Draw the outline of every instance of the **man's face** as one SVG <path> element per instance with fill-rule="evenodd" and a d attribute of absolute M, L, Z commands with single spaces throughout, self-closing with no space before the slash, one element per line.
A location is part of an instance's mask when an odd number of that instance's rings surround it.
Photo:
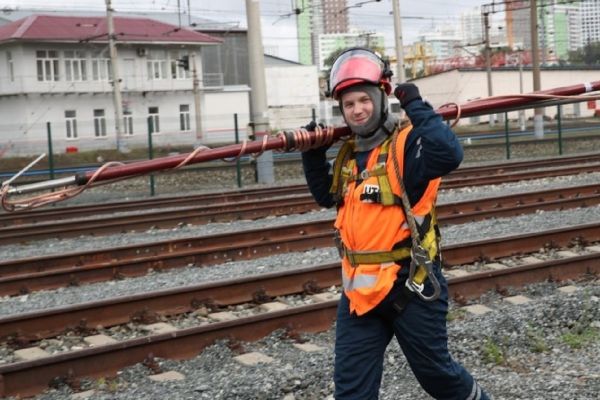
<path fill-rule="evenodd" d="M 346 122 L 351 125 L 360 126 L 366 124 L 372 116 L 374 107 L 372 100 L 366 92 L 360 91 L 353 91 L 342 94 L 341 100 L 342 109 Z"/>

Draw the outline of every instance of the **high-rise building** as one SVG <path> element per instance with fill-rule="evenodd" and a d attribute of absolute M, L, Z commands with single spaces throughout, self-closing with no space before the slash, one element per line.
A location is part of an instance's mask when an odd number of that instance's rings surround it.
<path fill-rule="evenodd" d="M 309 65 L 314 63 L 313 57 L 312 28 L 311 29 L 313 15 L 315 11 L 311 5 L 311 0 L 297 0 L 297 8 L 301 11 L 297 15 L 298 57 L 299 62 L 306 65 Z"/>
<path fill-rule="evenodd" d="M 584 0 L 579 3 L 580 13 L 582 37 L 582 45 L 584 45 L 591 42 L 600 41 L 600 0 Z"/>
<path fill-rule="evenodd" d="M 385 48 L 385 40 L 383 34 L 370 32 L 357 32 L 355 33 L 339 33 L 321 34 L 319 37 L 319 69 L 325 71 L 326 67 L 323 62 L 334 52 L 340 49 L 361 46 L 359 47 L 381 48 Z"/>
<path fill-rule="evenodd" d="M 461 22 L 462 38 L 465 45 L 470 44 L 481 43 L 483 40 L 483 33 L 482 16 L 481 11 L 479 7 L 476 7 L 466 12 L 463 12 L 460 17 Z"/>
<path fill-rule="evenodd" d="M 301 10 L 297 21 L 299 46 L 299 61 L 304 64 L 320 64 L 319 53 L 319 37 L 321 34 L 338 33 L 346 33 L 348 30 L 348 23 L 347 0 L 296 0 L 296 7 Z"/>
<path fill-rule="evenodd" d="M 560 1 L 538 0 L 537 4 L 538 40 L 542 64 L 549 61 L 563 60 L 567 58 L 569 52 L 577 49 L 590 42 L 600 41 L 600 0 Z M 511 9 L 506 14 L 507 33 L 509 45 L 531 49 L 530 12 L 530 1 L 526 1 L 514 1 L 510 2 Z M 522 42 L 522 46 L 517 45 Z"/>
<path fill-rule="evenodd" d="M 555 61 L 568 59 L 568 52 L 581 47 L 581 27 L 580 10 L 579 5 L 571 4 L 555 4 L 544 8 L 539 15 L 539 30 L 538 34 L 540 39 L 541 57 L 542 65 L 547 61 Z"/>
<path fill-rule="evenodd" d="M 507 41 L 509 46 L 514 48 L 531 49 L 530 11 L 530 5 L 529 1 L 512 1 L 508 4 L 508 8 L 506 13 Z"/>
<path fill-rule="evenodd" d="M 338 33 L 344 33 L 348 32 L 348 23 L 349 19 L 348 17 L 347 0 L 321 0 L 323 13 L 322 15 L 323 27 L 323 34 Z"/>

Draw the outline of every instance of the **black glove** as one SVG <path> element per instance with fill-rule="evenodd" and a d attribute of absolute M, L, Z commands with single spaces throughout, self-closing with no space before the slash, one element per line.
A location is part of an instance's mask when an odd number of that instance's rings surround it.
<path fill-rule="evenodd" d="M 306 150 L 304 152 L 322 155 L 324 157 L 327 150 L 331 147 L 332 143 L 329 143 L 319 147 Z M 314 132 L 317 126 L 317 124 L 314 120 L 308 124 L 302 127 L 308 131 L 310 131 Z M 323 123 L 319 123 L 318 126 L 322 128 L 323 129 L 325 129 L 325 125 Z"/>
<path fill-rule="evenodd" d="M 398 84 L 394 90 L 394 94 L 400 102 L 401 107 L 404 108 L 411 102 L 417 99 L 421 99 L 418 87 L 411 83 L 404 83 L 402 84 Z"/>
<path fill-rule="evenodd" d="M 313 120 L 308 124 L 303 127 L 305 129 L 309 131 L 315 131 L 316 127 L 317 127 L 317 123 Z M 325 126 L 321 123 L 318 124 L 321 128 L 325 128 Z"/>

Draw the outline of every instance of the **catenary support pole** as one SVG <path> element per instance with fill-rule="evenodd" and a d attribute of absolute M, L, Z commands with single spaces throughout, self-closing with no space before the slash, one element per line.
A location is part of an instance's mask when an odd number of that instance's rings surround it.
<path fill-rule="evenodd" d="M 541 90 L 540 63 L 538 40 L 538 23 L 537 0 L 530 0 L 530 20 L 531 42 L 532 63 L 533 81 L 533 91 L 535 92 Z M 543 122 L 544 108 L 536 108 L 534 112 L 534 136 L 539 139 L 544 138 L 544 129 Z"/>
<path fill-rule="evenodd" d="M 395 39 L 395 44 L 396 58 L 397 64 L 396 69 L 397 83 L 404 83 L 406 80 L 404 67 L 403 46 L 403 40 L 401 23 L 400 4 L 400 0 L 392 0 L 393 8 L 394 29 Z"/>
<path fill-rule="evenodd" d="M 489 33 L 490 26 L 489 17 L 489 13 L 485 12 L 483 15 L 484 32 L 485 46 L 485 55 L 486 69 L 487 85 L 488 97 L 491 97 L 493 94 L 492 79 L 491 62 L 491 47 Z M 495 117 L 492 113 L 489 116 L 489 125 L 494 127 L 495 121 Z"/>
<path fill-rule="evenodd" d="M 202 118 L 201 103 L 201 98 L 199 76 L 196 60 L 196 55 L 195 50 L 191 52 L 191 65 L 192 69 L 193 89 L 195 112 L 196 141 L 196 145 L 201 145 L 204 137 L 203 130 Z"/>
<path fill-rule="evenodd" d="M 268 110 L 266 92 L 266 84 L 264 62 L 264 54 L 261 31 L 260 8 L 259 0 L 246 0 L 246 9 L 248 28 L 248 46 L 250 79 L 251 93 L 250 97 L 251 105 L 251 115 L 252 127 L 257 140 L 261 141 L 264 135 L 268 135 L 269 127 Z M 270 184 L 274 183 L 273 161 L 273 155 L 271 151 L 267 151 L 257 158 L 257 165 L 258 183 Z"/>
<path fill-rule="evenodd" d="M 110 57 L 112 73 L 113 98 L 115 113 L 115 123 L 116 145 L 118 151 L 123 152 L 127 151 L 123 140 L 122 129 L 123 116 L 122 103 L 122 99 L 120 87 L 120 80 L 119 67 L 115 39 L 113 19 L 113 8 L 112 10 L 111 0 L 106 0 L 107 16 L 107 25 Z"/>

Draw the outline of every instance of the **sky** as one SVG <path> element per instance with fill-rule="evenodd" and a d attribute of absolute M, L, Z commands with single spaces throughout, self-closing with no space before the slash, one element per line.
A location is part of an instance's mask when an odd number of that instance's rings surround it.
<path fill-rule="evenodd" d="M 245 12 L 245 0 L 112 0 L 112 7 L 117 11 L 143 12 L 148 11 L 162 11 L 175 13 L 179 10 L 187 15 L 189 7 L 193 16 L 234 23 L 242 27 L 247 27 Z M 402 17 L 402 35 L 404 44 L 408 44 L 416 40 L 420 32 L 430 30 L 433 24 L 458 24 L 460 13 L 491 2 L 490 0 L 456 0 L 452 1 L 436 0 L 400 0 L 400 13 Z M 266 53 L 297 61 L 297 56 L 295 15 L 290 14 L 297 0 L 261 0 L 260 5 L 263 41 Z M 358 29 L 384 34 L 387 49 L 393 51 L 395 37 L 392 10 L 392 0 L 371 1 L 365 0 L 348 0 L 349 9 L 350 25 Z M 0 16 L 13 8 L 26 9 L 43 9 L 48 12 L 57 11 L 74 11 L 81 12 L 87 10 L 102 11 L 106 9 L 106 0 L 56 0 L 51 2 L 44 0 L 0 0 Z"/>

